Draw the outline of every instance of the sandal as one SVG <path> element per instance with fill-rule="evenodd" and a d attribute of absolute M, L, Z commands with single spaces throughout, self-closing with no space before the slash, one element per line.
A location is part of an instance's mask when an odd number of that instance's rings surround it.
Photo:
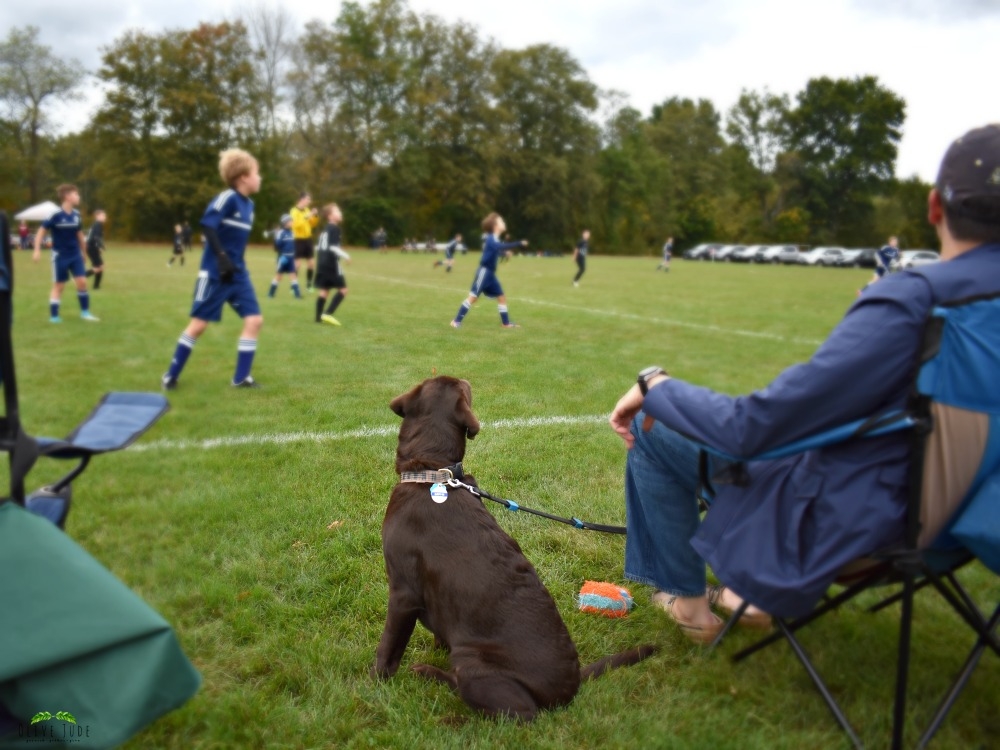
<path fill-rule="evenodd" d="M 657 591 L 651 596 L 651 601 L 665 611 L 668 616 L 679 626 L 688 639 L 701 645 L 711 644 L 722 630 L 725 624 L 718 616 L 713 614 L 714 624 L 710 626 L 702 626 L 680 619 L 674 611 L 673 606 L 678 597 L 666 593 L 662 591 Z"/>
<path fill-rule="evenodd" d="M 758 610 L 754 611 L 746 610 L 737 622 L 741 626 L 765 630 L 770 630 L 773 625 L 771 615 Z M 724 604 L 723 595 L 727 589 L 726 585 L 718 584 L 706 588 L 706 594 L 710 606 L 723 610 L 732 615 L 736 611 Z"/>

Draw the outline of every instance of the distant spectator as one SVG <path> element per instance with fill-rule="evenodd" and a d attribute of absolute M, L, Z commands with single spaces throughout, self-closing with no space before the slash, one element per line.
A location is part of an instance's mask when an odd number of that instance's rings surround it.
<path fill-rule="evenodd" d="M 586 270 L 586 259 L 589 249 L 590 230 L 584 230 L 580 239 L 574 249 L 573 258 L 579 268 L 572 282 L 574 287 L 578 287 L 580 281 Z"/>
<path fill-rule="evenodd" d="M 30 248 L 29 241 L 29 229 L 26 222 L 22 221 L 19 226 L 19 230 L 20 250 L 27 250 Z"/>
<path fill-rule="evenodd" d="M 668 237 L 667 240 L 662 249 L 662 260 L 656 269 L 658 271 L 662 269 L 666 272 L 669 272 L 673 246 L 673 237 Z"/>

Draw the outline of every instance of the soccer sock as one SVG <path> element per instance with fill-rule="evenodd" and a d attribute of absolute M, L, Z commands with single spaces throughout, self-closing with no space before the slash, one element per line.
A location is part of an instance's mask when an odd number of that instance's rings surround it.
<path fill-rule="evenodd" d="M 168 377 L 174 381 L 178 378 L 188 359 L 196 342 L 194 338 L 184 332 L 179 339 L 167 373 Z"/>
<path fill-rule="evenodd" d="M 251 369 L 257 346 L 257 339 L 240 338 L 238 345 L 238 352 L 236 368 L 233 380 L 233 384 L 238 384 L 247 378 L 250 374 Z"/>
<path fill-rule="evenodd" d="M 316 304 L 316 309 L 315 318 L 316 322 L 320 322 L 320 316 L 322 315 L 324 303 L 326 302 L 325 298 L 321 297 L 317 297 Z"/>
<path fill-rule="evenodd" d="M 510 321 L 508 313 L 508 309 L 507 305 L 503 304 L 499 304 L 498 309 L 502 324 L 505 325 L 509 325 Z"/>
<path fill-rule="evenodd" d="M 184 266 L 185 261 L 185 257 L 182 255 L 180 259 L 180 265 L 183 266 Z"/>
<path fill-rule="evenodd" d="M 89 277 L 94 275 L 95 271 L 93 269 L 89 269 L 85 272 L 85 276 Z"/>
<path fill-rule="evenodd" d="M 89 293 L 86 291 L 78 291 L 78 299 L 81 311 L 85 312 L 89 311 Z"/>
<path fill-rule="evenodd" d="M 470 303 L 466 300 L 461 305 L 455 318 L 455 323 L 461 323 L 464 318 L 471 309 Z"/>
<path fill-rule="evenodd" d="M 273 280 L 270 286 L 268 293 L 268 297 L 274 297 L 277 290 L 278 284 L 277 280 Z"/>
<path fill-rule="evenodd" d="M 328 306 L 325 314 L 332 315 L 344 298 L 344 296 L 339 290 L 334 296 L 330 302 L 329 306 Z"/>
<path fill-rule="evenodd" d="M 307 271 L 307 285 L 310 290 L 313 286 L 314 270 L 310 268 Z"/>
<path fill-rule="evenodd" d="M 101 282 L 103 275 L 103 271 L 97 271 L 94 275 L 94 289 L 100 289 Z"/>
<path fill-rule="evenodd" d="M 172 265 L 174 261 L 174 257 L 172 255 L 168 261 L 168 266 L 172 266 Z"/>
<path fill-rule="evenodd" d="M 295 298 L 301 298 L 301 294 L 299 285 L 297 279 L 293 279 L 291 285 Z"/>
<path fill-rule="evenodd" d="M 59 316 L 60 306 L 60 301 L 57 299 L 50 299 L 49 303 L 50 305 L 50 316 L 55 318 Z"/>

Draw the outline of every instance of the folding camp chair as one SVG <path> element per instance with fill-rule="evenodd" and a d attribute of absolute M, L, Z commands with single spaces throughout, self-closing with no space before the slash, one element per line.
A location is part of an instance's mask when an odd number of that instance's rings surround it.
<path fill-rule="evenodd" d="M 92 455 L 127 447 L 169 408 L 161 394 L 112 393 L 105 396 L 91 414 L 65 440 L 33 439 L 21 428 L 11 334 L 11 298 L 13 269 L 5 216 L 0 212 L 0 368 L 6 413 L 0 421 L 0 449 L 10 454 L 10 498 L 0 498 L 0 706 L 0 748 L 23 748 L 26 742 L 45 742 L 55 737 L 95 747 L 115 747 L 161 715 L 183 704 L 199 688 L 200 676 L 183 653 L 169 624 L 60 529 L 70 508 L 71 482 L 85 469 Z M 23 480 L 39 456 L 77 460 L 78 464 L 58 481 L 25 497 Z M 62 727 L 46 725 L 53 720 L 62 722 Z"/>
<path fill-rule="evenodd" d="M 863 745 L 795 635 L 796 631 L 868 589 L 889 584 L 901 586 L 900 591 L 872 609 L 876 610 L 898 601 L 901 605 L 893 725 L 892 748 L 902 748 L 909 665 L 914 594 L 926 585 L 935 588 L 977 636 L 976 643 L 917 746 L 926 747 L 962 691 L 984 652 L 990 649 L 1000 657 L 1000 639 L 997 634 L 1000 604 L 990 617 L 984 614 L 955 576 L 955 570 L 977 558 L 994 573 L 1000 574 L 1000 390 L 997 379 L 1000 368 L 1000 299 L 999 295 L 960 301 L 935 308 L 928 322 L 919 370 L 907 409 L 847 425 L 775 450 L 749 460 L 778 458 L 847 440 L 862 439 L 896 430 L 909 430 L 912 438 L 912 455 L 904 542 L 858 562 L 843 571 L 843 591 L 823 602 L 810 614 L 796 619 L 775 618 L 776 632 L 732 656 L 736 662 L 780 639 L 786 640 L 855 748 Z M 711 492 L 707 456 L 715 450 L 702 446 L 702 484 Z M 733 615 L 712 646 L 719 644 L 750 603 L 745 603 Z"/>

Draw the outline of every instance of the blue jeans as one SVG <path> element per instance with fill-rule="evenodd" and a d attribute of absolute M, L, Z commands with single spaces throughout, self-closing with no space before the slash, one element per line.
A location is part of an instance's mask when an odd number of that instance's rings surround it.
<path fill-rule="evenodd" d="M 671 595 L 686 597 L 704 595 L 706 588 L 706 564 L 689 544 L 701 521 L 696 496 L 698 480 L 698 448 L 692 442 L 657 422 L 649 432 L 643 432 L 642 423 L 645 415 L 640 411 L 630 429 L 636 440 L 627 457 L 625 479 L 626 517 L 625 578 L 650 585 Z"/>

